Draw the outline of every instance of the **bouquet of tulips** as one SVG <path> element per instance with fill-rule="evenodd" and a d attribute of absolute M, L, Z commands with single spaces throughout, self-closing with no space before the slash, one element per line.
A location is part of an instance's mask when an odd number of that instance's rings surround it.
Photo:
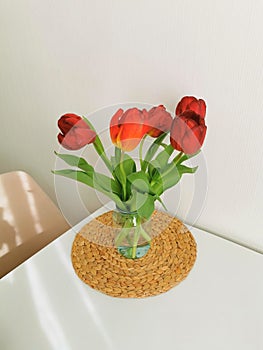
<path fill-rule="evenodd" d="M 174 119 L 162 104 L 149 110 L 133 108 L 124 111 L 120 109 L 112 116 L 109 129 L 111 139 L 115 147 L 115 153 L 109 158 L 106 153 L 100 138 L 90 121 L 84 117 L 73 114 L 64 114 L 57 123 L 61 131 L 58 135 L 58 141 L 65 148 L 69 150 L 77 150 L 91 143 L 109 171 L 109 175 L 97 172 L 92 165 L 83 158 L 70 154 L 55 154 L 75 169 L 54 170 L 53 173 L 79 181 L 103 193 L 115 202 L 116 206 L 121 212 L 132 213 L 136 212 L 138 220 L 148 220 L 154 211 L 155 201 L 159 201 L 165 207 L 161 197 L 164 192 L 178 183 L 184 173 L 195 173 L 197 167 L 192 168 L 183 164 L 186 160 L 198 154 L 205 138 L 207 128 L 205 124 L 206 105 L 204 100 L 187 96 L 182 98 L 176 108 Z M 128 153 L 138 147 L 139 165 Z M 122 231 L 117 239 L 118 245 L 123 237 L 127 237 L 130 227 L 126 224 L 126 231 Z M 147 137 L 152 138 L 151 145 L 144 149 L 144 142 Z M 165 138 L 170 133 L 170 142 L 166 143 Z M 139 242 L 138 232 L 134 245 Z M 132 256 L 134 259 L 136 253 L 133 248 Z M 140 235 L 146 235 L 141 230 Z"/>

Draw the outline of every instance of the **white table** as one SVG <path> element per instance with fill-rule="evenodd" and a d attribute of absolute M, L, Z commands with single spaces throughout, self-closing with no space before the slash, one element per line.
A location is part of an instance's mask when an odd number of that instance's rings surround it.
<path fill-rule="evenodd" d="M 102 350 L 167 349 L 190 350 L 263 350 L 263 255 L 194 228 L 191 229 L 198 246 L 198 257 L 194 267 L 185 281 L 165 294 L 145 299 L 116 299 L 97 292 L 81 281 L 74 272 L 71 264 L 70 253 L 75 234 L 92 217 L 89 217 L 46 247 L 2 279 L 0 283 L 0 350 L 79 350 L 83 349 Z M 96 216 L 106 210 L 102 208 L 93 215 Z"/>

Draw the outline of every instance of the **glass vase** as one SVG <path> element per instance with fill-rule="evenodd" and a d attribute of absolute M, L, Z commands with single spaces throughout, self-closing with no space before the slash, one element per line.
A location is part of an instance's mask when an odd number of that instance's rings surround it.
<path fill-rule="evenodd" d="M 147 220 L 139 216 L 137 212 L 126 212 L 116 209 L 113 213 L 113 225 L 115 229 L 115 245 L 119 253 L 125 257 L 131 259 L 137 259 L 143 257 L 148 251 L 150 247 L 151 239 L 151 218 Z"/>

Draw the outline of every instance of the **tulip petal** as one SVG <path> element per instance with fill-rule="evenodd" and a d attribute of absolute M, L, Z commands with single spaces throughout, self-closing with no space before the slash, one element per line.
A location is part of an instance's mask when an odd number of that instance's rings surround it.
<path fill-rule="evenodd" d="M 201 100 L 195 100 L 190 103 L 188 107 L 188 109 L 189 109 L 197 114 L 203 118 L 205 117 L 206 110 L 206 106 L 204 100 L 200 99 Z"/>
<path fill-rule="evenodd" d="M 140 142 L 143 136 L 145 135 L 144 120 L 146 116 L 146 111 L 141 111 L 136 108 L 131 108 L 123 113 L 123 110 L 118 110 L 112 118 L 110 124 L 110 132 L 112 141 L 116 146 L 124 151 L 130 151 L 134 149 Z"/>
<path fill-rule="evenodd" d="M 197 114 L 194 111 L 188 110 L 182 113 L 180 117 L 175 117 L 172 125 L 171 132 L 171 136 L 170 138 L 171 144 L 176 150 L 181 151 L 187 154 L 193 154 L 197 152 L 201 147 L 204 141 L 205 136 L 206 132 L 206 127 L 203 119 Z"/>
<path fill-rule="evenodd" d="M 183 139 L 182 149 L 183 147 L 183 152 L 187 154 L 192 154 L 196 153 L 199 148 L 200 150 L 200 143 L 199 143 L 197 138 L 196 138 L 190 133 L 186 133 Z"/>
<path fill-rule="evenodd" d="M 144 131 L 143 124 L 126 123 L 126 124 L 121 126 L 121 130 L 118 137 L 118 142 L 120 146 L 121 149 L 128 152 L 134 149 L 139 144 L 141 140 L 144 135 Z"/>
<path fill-rule="evenodd" d="M 76 139 L 69 134 L 65 134 L 67 135 L 62 138 L 61 137 L 58 139 L 62 140 L 60 142 L 63 147 L 69 150 L 75 150 L 79 149 L 78 144 L 76 141 Z"/>
<path fill-rule="evenodd" d="M 92 142 L 94 142 L 96 137 L 96 132 L 90 129 L 86 122 L 79 116 L 69 113 L 62 116 L 58 121 L 58 125 L 62 132 L 58 136 L 58 140 L 64 148 L 71 150 L 77 150 Z"/>
<path fill-rule="evenodd" d="M 61 130 L 63 134 L 65 134 L 77 123 L 82 119 L 81 117 L 75 114 L 68 113 L 60 117 L 60 118 L 58 121 L 58 126 Z"/>
<path fill-rule="evenodd" d="M 89 129 L 87 129 L 75 128 L 73 132 L 69 132 L 69 135 L 76 138 L 77 142 L 81 148 L 88 144 L 92 143 L 95 139 L 96 138 L 96 134 L 93 130 Z"/>
<path fill-rule="evenodd" d="M 196 126 L 192 128 L 189 128 L 185 135 L 184 134 L 183 143 L 183 148 L 185 153 L 188 154 L 193 154 L 197 152 L 201 147 L 203 143 L 205 134 L 204 135 L 204 130 L 203 126 Z"/>
<path fill-rule="evenodd" d="M 206 112 L 206 104 L 204 100 L 203 99 L 199 99 L 200 109 L 200 116 L 201 118 L 205 118 Z"/>
<path fill-rule="evenodd" d="M 170 141 L 173 148 L 179 151 L 182 151 L 181 142 L 183 138 L 185 131 L 185 125 L 184 121 L 177 117 L 176 116 L 172 124 L 170 135 Z"/>
<path fill-rule="evenodd" d="M 177 115 L 175 116 L 178 116 L 184 112 L 184 111 L 188 109 L 188 106 L 191 102 L 196 100 L 196 98 L 192 96 L 186 96 L 181 99 L 181 100 L 178 104 L 176 108 L 175 114 Z"/>
<path fill-rule="evenodd" d="M 187 118 L 185 118 L 184 121 L 186 125 L 186 129 L 187 128 L 185 131 L 187 132 L 189 130 L 187 129 L 192 129 L 196 127 L 197 125 L 198 127 L 198 123 L 193 119 Z"/>
<path fill-rule="evenodd" d="M 172 121 L 173 121 L 171 116 L 169 112 L 167 112 L 165 107 L 162 105 L 157 106 L 159 107 L 154 107 L 148 111 L 148 117 L 144 122 L 148 129 L 146 131 L 150 136 L 154 137 L 158 137 L 163 133 L 168 131 L 171 129 Z"/>
<path fill-rule="evenodd" d="M 205 118 L 206 110 L 206 105 L 204 100 L 202 99 L 198 99 L 192 96 L 184 96 L 178 104 L 176 108 L 176 115 L 179 116 L 183 113 L 189 110 L 190 111 L 192 111 L 199 115 L 201 118 Z"/>
<path fill-rule="evenodd" d="M 117 137 L 120 129 L 119 125 L 119 121 L 123 114 L 123 110 L 121 109 L 119 109 L 113 116 L 111 119 L 110 124 L 110 136 L 112 140 L 112 141 L 115 145 L 117 141 Z"/>
<path fill-rule="evenodd" d="M 207 127 L 206 125 L 203 125 L 199 126 L 199 127 L 201 131 L 200 140 L 199 140 L 201 145 L 203 145 L 204 140 L 206 135 Z"/>
<path fill-rule="evenodd" d="M 63 136 L 60 132 L 57 136 L 59 143 L 62 144 L 63 143 L 64 135 Z"/>

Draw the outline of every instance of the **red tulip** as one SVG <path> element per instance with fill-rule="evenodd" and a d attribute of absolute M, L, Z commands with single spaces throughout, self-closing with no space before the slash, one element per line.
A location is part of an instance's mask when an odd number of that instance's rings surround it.
<path fill-rule="evenodd" d="M 170 140 L 171 144 L 176 150 L 181 151 L 187 154 L 193 154 L 197 152 L 201 147 L 204 141 L 205 136 L 207 128 L 204 121 L 203 117 L 190 110 L 186 110 L 186 111 L 179 115 L 181 116 L 175 118 L 172 124 L 170 136 Z"/>
<path fill-rule="evenodd" d="M 165 107 L 162 105 L 157 106 L 159 107 L 154 107 L 149 110 L 148 114 L 145 119 L 146 133 L 153 137 L 158 137 L 165 132 L 169 131 L 171 127 L 172 122 L 172 118 L 169 112 L 167 112 Z"/>
<path fill-rule="evenodd" d="M 204 100 L 200 99 L 199 100 L 196 98 L 192 96 L 184 96 L 178 104 L 175 111 L 176 115 L 176 116 L 180 116 L 184 112 L 189 110 L 194 112 L 202 118 L 205 118 L 206 110 L 206 105 Z"/>
<path fill-rule="evenodd" d="M 136 108 L 131 108 L 124 112 L 122 109 L 119 109 L 112 118 L 110 122 L 110 134 L 112 141 L 116 146 L 124 151 L 132 151 L 140 142 L 142 138 L 145 134 L 144 122 L 146 114 L 146 110 L 141 111 Z"/>
<path fill-rule="evenodd" d="M 95 131 L 91 130 L 87 124 L 79 115 L 69 113 L 62 116 L 61 117 L 58 122 L 58 125 L 61 131 L 58 135 L 58 140 L 61 145 L 65 148 L 71 150 L 77 150 L 83 147 L 88 144 L 93 143 L 96 137 Z"/>

